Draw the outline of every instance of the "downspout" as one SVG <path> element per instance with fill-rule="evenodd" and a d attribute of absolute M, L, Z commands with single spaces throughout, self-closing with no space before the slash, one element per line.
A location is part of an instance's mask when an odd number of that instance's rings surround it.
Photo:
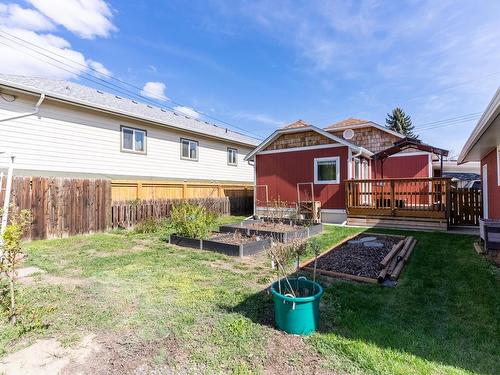
<path fill-rule="evenodd" d="M 2 119 L 0 119 L 0 122 L 4 122 L 6 121 L 18 119 L 34 115 L 38 114 L 40 105 L 41 105 L 45 98 L 45 94 L 43 93 L 42 92 L 39 99 L 37 102 L 34 107 L 32 112 L 26 114 L 18 115 L 15 116 Z"/>

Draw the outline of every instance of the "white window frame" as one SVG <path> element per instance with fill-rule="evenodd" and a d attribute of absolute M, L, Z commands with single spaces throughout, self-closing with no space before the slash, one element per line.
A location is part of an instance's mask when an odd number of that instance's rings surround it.
<path fill-rule="evenodd" d="M 121 150 L 122 152 L 139 154 L 143 154 L 143 155 L 147 153 L 147 131 L 143 129 L 140 129 L 122 125 L 120 129 L 121 145 Z M 132 149 L 125 148 L 124 145 L 124 131 L 125 129 L 131 131 L 132 131 Z M 136 143 L 135 141 L 136 133 L 143 133 L 144 141 L 144 150 L 140 151 L 136 150 Z"/>
<path fill-rule="evenodd" d="M 232 166 L 237 166 L 238 164 L 238 149 L 233 147 L 227 147 L 227 165 Z M 233 150 L 235 154 L 235 162 L 233 163 L 230 162 L 230 154 Z"/>
<path fill-rule="evenodd" d="M 314 183 L 317 184 L 340 184 L 340 167 L 341 169 L 340 161 L 340 157 L 336 156 L 334 157 L 329 157 L 315 158 L 314 161 Z M 325 161 L 334 161 L 336 164 L 336 179 L 334 180 L 318 180 L 318 162 L 323 162 Z"/>
<path fill-rule="evenodd" d="M 181 137 L 180 140 L 180 158 L 183 160 L 194 161 L 198 161 L 199 159 L 199 142 L 195 140 L 190 139 Z M 188 141 L 189 143 L 189 145 L 194 144 L 196 145 L 196 158 L 187 157 L 183 156 L 183 143 L 184 141 Z M 188 145 L 188 149 L 189 151 L 189 147 Z"/>

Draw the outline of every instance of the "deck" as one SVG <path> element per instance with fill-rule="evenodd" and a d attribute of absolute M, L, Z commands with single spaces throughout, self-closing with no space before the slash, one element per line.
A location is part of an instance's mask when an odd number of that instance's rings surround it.
<path fill-rule="evenodd" d="M 346 192 L 346 208 L 349 224 L 376 226 L 401 227 L 405 228 L 412 227 L 422 229 L 446 229 L 448 225 L 450 202 L 451 178 L 399 178 L 397 179 L 377 179 L 349 180 L 345 182 Z"/>

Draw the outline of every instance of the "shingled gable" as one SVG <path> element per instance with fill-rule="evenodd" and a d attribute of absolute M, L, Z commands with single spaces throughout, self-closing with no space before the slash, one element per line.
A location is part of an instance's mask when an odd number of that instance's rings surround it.
<path fill-rule="evenodd" d="M 373 152 L 379 152 L 392 146 L 396 142 L 404 138 L 404 136 L 372 121 L 356 118 L 349 118 L 326 127 L 324 130 L 333 134 L 342 139 L 345 130 L 350 129 L 354 131 L 354 135 L 349 141 L 354 144 L 367 149 Z"/>
<path fill-rule="evenodd" d="M 349 142 L 344 139 L 337 136 L 315 126 L 308 124 L 301 119 L 291 124 L 276 130 L 256 148 L 245 157 L 245 160 L 252 160 L 253 156 L 262 151 L 277 150 L 287 148 L 293 149 L 320 145 L 335 144 L 342 144 L 352 149 L 356 152 L 361 152 L 369 156 L 373 155 L 370 151 Z M 283 143 L 274 143 L 278 140 L 283 140 Z"/>

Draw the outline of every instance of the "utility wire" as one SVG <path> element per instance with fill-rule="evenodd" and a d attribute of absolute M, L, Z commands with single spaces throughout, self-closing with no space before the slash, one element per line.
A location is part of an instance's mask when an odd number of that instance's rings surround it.
<path fill-rule="evenodd" d="M 66 71 L 79 77 L 121 93 L 127 95 L 132 95 L 144 101 L 155 104 L 154 105 L 167 108 L 172 111 L 181 113 L 173 108 L 136 93 L 128 89 L 105 80 L 99 76 L 95 76 L 85 72 L 83 73 L 93 78 L 92 80 L 84 76 L 80 73 L 68 70 L 56 65 L 42 59 L 37 59 L 55 67 Z M 16 39 L 69 61 L 74 64 L 79 65 L 86 69 L 92 70 L 101 76 L 105 76 L 126 85 L 134 88 L 138 90 L 143 90 L 139 87 L 105 73 L 101 72 L 94 68 L 73 60 L 42 47 L 36 45 L 30 42 L 9 33 L 1 29 L 0 32 Z M 48 55 L 43 53 L 3 35 L 0 35 L 2 38 L 50 59 L 60 64 L 63 64 L 73 69 L 77 68 Z M 197 113 L 213 120 L 254 136 L 256 135 L 243 128 L 237 126 L 228 122 L 212 116 L 200 111 L 192 109 Z M 185 106 L 170 99 L 169 100 L 170 102 L 178 106 Z M 3 43 L 1 43 L 11 48 L 15 49 L 13 46 Z M 94 81 L 94 78 L 102 82 L 102 83 Z M 18 52 L 27 53 L 24 51 L 20 51 Z M 160 98 L 153 94 L 152 95 L 158 98 Z"/>

